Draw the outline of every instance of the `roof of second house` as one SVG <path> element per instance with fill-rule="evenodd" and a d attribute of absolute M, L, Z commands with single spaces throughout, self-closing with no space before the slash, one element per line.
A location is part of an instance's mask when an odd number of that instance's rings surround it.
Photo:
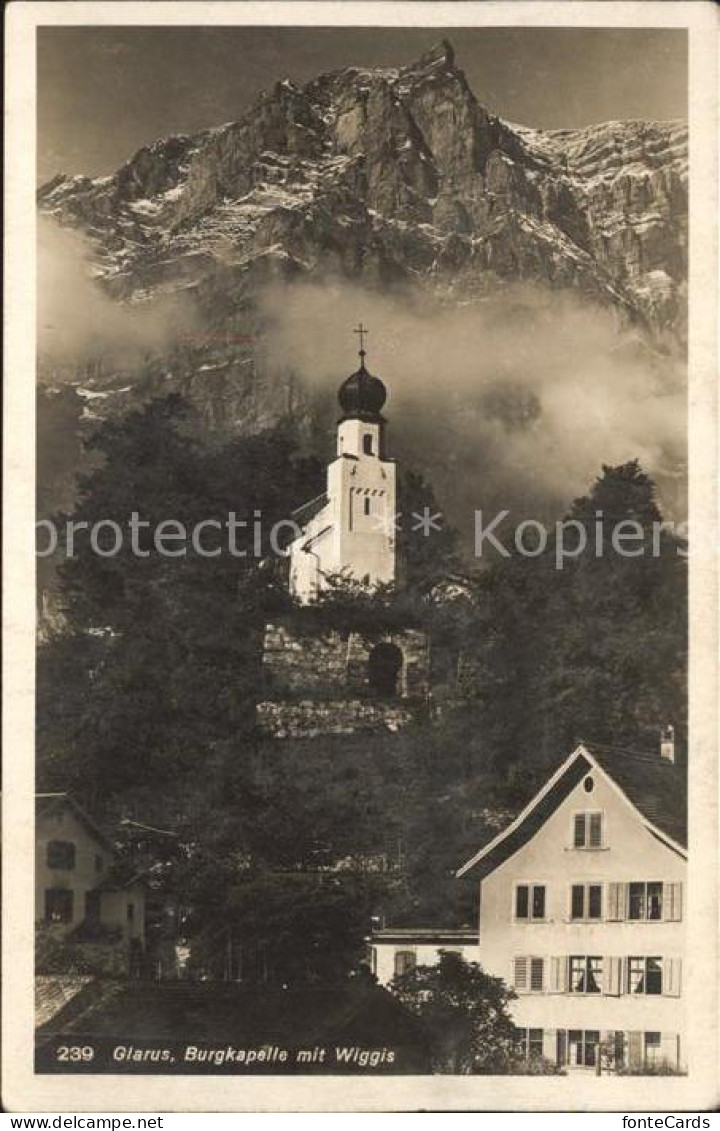
<path fill-rule="evenodd" d="M 374 944 L 399 945 L 428 945 L 440 947 L 447 946 L 478 945 L 478 928 L 409 927 L 386 927 L 373 930 L 369 940 Z"/>
<path fill-rule="evenodd" d="M 37 816 L 43 816 L 62 806 L 68 806 L 79 820 L 94 837 L 115 855 L 118 855 L 118 851 L 110 836 L 103 829 L 68 792 L 44 792 L 35 794 Z"/>
<path fill-rule="evenodd" d="M 683 847 L 687 847 L 687 776 L 683 767 L 656 755 L 639 753 L 596 743 L 591 743 L 590 753 L 647 821 Z"/>
<path fill-rule="evenodd" d="M 457 870 L 460 877 L 478 866 L 480 876 L 487 875 L 529 841 L 588 772 L 594 770 L 605 774 L 627 803 L 634 808 L 650 832 L 682 855 L 686 855 L 687 835 L 687 791 L 686 774 L 681 767 L 662 758 L 598 744 L 581 744 L 560 765 L 514 820 Z"/>

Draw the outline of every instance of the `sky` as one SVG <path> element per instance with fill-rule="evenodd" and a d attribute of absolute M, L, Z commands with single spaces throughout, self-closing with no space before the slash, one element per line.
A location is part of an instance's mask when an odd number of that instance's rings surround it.
<path fill-rule="evenodd" d="M 478 99 L 494 113 L 521 124 L 543 128 L 571 128 L 619 118 L 672 119 L 687 116 L 686 32 L 660 29 L 378 28 L 257 28 L 237 27 L 166 27 L 53 27 L 38 30 L 38 173 L 41 183 L 60 172 L 102 176 L 115 170 L 141 146 L 170 133 L 189 133 L 237 119 L 262 90 L 285 76 L 301 84 L 323 72 L 349 66 L 401 66 L 411 62 L 445 36 L 455 47 L 456 57 Z"/>

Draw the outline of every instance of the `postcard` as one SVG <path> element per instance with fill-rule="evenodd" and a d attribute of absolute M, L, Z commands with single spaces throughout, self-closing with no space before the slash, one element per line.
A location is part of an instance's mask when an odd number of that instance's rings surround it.
<path fill-rule="evenodd" d="M 8 1111 L 710 1110 L 718 1098 L 717 445 L 717 101 L 714 5 L 702 3 L 75 3 L 25 3 L 8 9 L 8 254 L 5 459 L 4 1103 Z"/>

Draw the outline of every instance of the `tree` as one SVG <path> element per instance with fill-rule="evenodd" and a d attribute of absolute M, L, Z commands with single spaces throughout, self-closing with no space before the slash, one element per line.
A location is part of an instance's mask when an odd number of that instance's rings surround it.
<path fill-rule="evenodd" d="M 395 977 L 390 984 L 390 990 L 408 1009 L 422 1020 L 428 1032 L 434 1071 L 440 1073 L 463 1074 L 479 1073 L 488 1074 L 506 1071 L 514 1056 L 517 1034 L 508 1010 L 509 1003 L 517 996 L 501 979 L 487 975 L 479 964 L 467 962 L 460 954 L 442 951 L 438 964 L 431 966 L 418 966 L 407 973 Z"/>
<path fill-rule="evenodd" d="M 88 443 L 98 465 L 80 481 L 78 500 L 72 514 L 59 516 L 60 523 L 85 524 L 59 571 L 65 630 L 41 649 L 38 667 L 39 779 L 46 788 L 74 788 L 100 816 L 114 798 L 125 806 L 140 781 L 152 793 L 201 771 L 216 748 L 249 733 L 254 725 L 254 707 L 259 691 L 263 628 L 270 611 L 287 600 L 276 572 L 262 567 L 270 551 L 269 533 L 318 483 L 318 464 L 298 456 L 291 428 L 279 427 L 268 433 L 220 445 L 203 445 L 191 435 L 188 407 L 174 396 L 152 402 L 123 419 L 103 421 Z M 171 543 L 172 553 L 158 553 L 154 533 L 169 520 L 189 532 L 184 550 Z M 205 547 L 222 549 L 216 557 L 198 553 L 189 541 L 189 533 L 204 521 Z M 111 522 L 124 534 L 118 553 L 97 553 L 87 532 L 95 526 L 101 550 L 109 551 L 116 538 Z M 236 553 L 230 553 L 225 532 L 232 511 L 241 523 L 235 531 Z M 128 523 L 135 512 L 141 522 L 134 547 Z"/>
<path fill-rule="evenodd" d="M 660 531 L 661 515 L 656 501 L 654 484 L 635 460 L 617 467 L 605 466 L 588 495 L 574 501 L 565 518 L 582 525 L 587 533 L 588 549 L 556 566 L 556 537 L 550 537 L 546 551 L 531 557 L 516 551 L 493 565 L 482 580 L 478 603 L 481 610 L 474 651 L 480 714 L 485 735 L 495 745 L 497 766 L 508 768 L 524 762 L 541 770 L 582 739 L 639 750 L 655 749 L 661 724 L 673 722 L 682 753 L 686 725 L 687 573 L 683 542 L 668 531 Z M 612 546 L 612 534 L 621 522 L 635 522 L 639 537 L 630 549 L 644 551 L 632 557 L 619 552 Z"/>

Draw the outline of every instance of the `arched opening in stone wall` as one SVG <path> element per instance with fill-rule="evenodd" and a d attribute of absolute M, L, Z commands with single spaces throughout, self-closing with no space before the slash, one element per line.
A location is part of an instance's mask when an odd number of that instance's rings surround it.
<path fill-rule="evenodd" d="M 399 690 L 399 678 L 403 663 L 403 655 L 401 650 L 395 645 L 389 642 L 382 642 L 373 647 L 368 658 L 368 678 L 370 686 L 374 694 L 383 698 L 397 697 Z"/>

